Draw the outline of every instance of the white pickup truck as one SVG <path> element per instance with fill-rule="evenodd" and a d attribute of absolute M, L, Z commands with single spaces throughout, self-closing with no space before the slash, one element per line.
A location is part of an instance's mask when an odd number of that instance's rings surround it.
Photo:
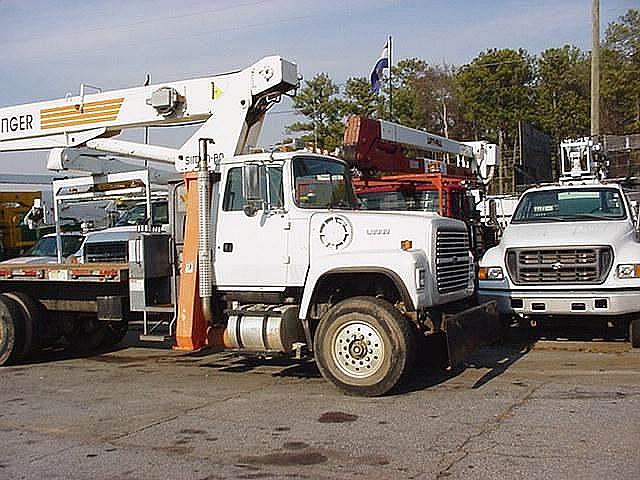
<path fill-rule="evenodd" d="M 497 300 L 500 313 L 506 316 L 516 315 L 524 319 L 545 316 L 597 316 L 628 328 L 633 347 L 640 347 L 640 244 L 638 240 L 637 215 L 620 185 L 591 181 L 538 187 L 527 190 L 522 196 L 498 246 L 487 251 L 480 263 L 479 278 L 480 298 Z"/>

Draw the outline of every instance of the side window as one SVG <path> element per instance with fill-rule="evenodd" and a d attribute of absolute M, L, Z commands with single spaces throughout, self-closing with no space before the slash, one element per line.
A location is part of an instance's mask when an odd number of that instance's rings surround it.
<path fill-rule="evenodd" d="M 267 193 L 269 204 L 272 209 L 284 208 L 283 173 L 283 169 L 280 167 L 268 167 L 268 177 L 265 167 L 260 167 L 260 179 L 262 186 L 262 191 Z M 243 210 L 245 203 L 245 199 L 243 195 L 242 180 L 242 167 L 234 167 L 228 171 L 223 201 L 223 211 L 239 211 Z"/>
<path fill-rule="evenodd" d="M 283 179 L 282 180 L 283 172 L 282 167 L 268 167 L 268 188 L 269 204 L 272 209 L 279 209 L 284 207 L 284 202 Z"/>
<path fill-rule="evenodd" d="M 239 167 L 235 167 L 228 170 L 223 202 L 223 211 L 239 211 L 243 209 L 245 202 L 242 189 L 242 169 Z"/>

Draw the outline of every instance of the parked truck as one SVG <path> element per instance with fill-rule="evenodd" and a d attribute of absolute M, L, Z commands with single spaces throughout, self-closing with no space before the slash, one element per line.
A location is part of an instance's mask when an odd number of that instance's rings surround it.
<path fill-rule="evenodd" d="M 591 139 L 564 142 L 561 146 L 562 177 L 559 183 L 533 187 L 523 193 L 498 246 L 486 252 L 480 263 L 479 278 L 481 298 L 497 300 L 501 315 L 507 319 L 515 315 L 521 321 L 528 322 L 545 317 L 559 323 L 568 317 L 581 319 L 598 318 L 627 329 L 633 347 L 640 347 L 640 249 L 637 207 L 632 206 L 621 184 L 608 182 L 603 178 L 604 154 Z"/>
<path fill-rule="evenodd" d="M 0 365 L 27 355 L 35 342 L 46 344 L 61 331 L 71 344 L 90 350 L 122 339 L 130 311 L 169 316 L 176 350 L 193 351 L 208 347 L 224 348 L 243 353 L 313 355 L 323 376 L 348 394 L 381 395 L 398 385 L 420 352 L 422 336 L 445 332 L 451 365 L 459 365 L 467 351 L 488 338 L 496 325 L 495 302 L 465 308 L 474 291 L 474 269 L 465 223 L 423 212 L 372 212 L 357 210 L 349 165 L 339 159 L 302 151 L 244 155 L 255 142 L 267 110 L 284 95 L 294 93 L 298 84 L 297 65 L 279 57 L 268 57 L 243 70 L 218 76 L 102 93 L 0 109 L 0 122 L 11 127 L 0 132 L 0 151 L 55 147 L 58 156 L 82 150 L 82 156 L 118 155 L 173 163 L 184 179 L 171 185 L 169 199 L 171 232 L 141 232 L 129 242 L 128 263 L 59 264 L 5 267 L 0 277 Z M 202 122 L 200 129 L 178 149 L 126 142 L 112 137 L 130 127 L 168 125 Z"/>

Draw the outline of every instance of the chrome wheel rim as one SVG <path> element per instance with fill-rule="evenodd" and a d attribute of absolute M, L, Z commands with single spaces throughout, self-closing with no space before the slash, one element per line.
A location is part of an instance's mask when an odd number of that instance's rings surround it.
<path fill-rule="evenodd" d="M 332 354 L 335 365 L 346 375 L 357 378 L 364 378 L 375 374 L 382 366 L 385 350 L 382 338 L 378 331 L 371 325 L 365 322 L 358 321 L 348 323 L 338 328 L 333 338 L 332 347 Z"/>

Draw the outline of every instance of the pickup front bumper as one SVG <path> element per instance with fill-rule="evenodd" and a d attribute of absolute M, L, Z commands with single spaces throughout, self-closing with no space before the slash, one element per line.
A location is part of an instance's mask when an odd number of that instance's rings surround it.
<path fill-rule="evenodd" d="M 585 291 L 578 290 L 554 291 L 526 290 L 527 291 L 490 289 L 480 287 L 479 292 L 481 301 L 496 300 L 499 312 L 503 314 L 536 315 L 608 315 L 612 316 L 640 312 L 640 289 L 629 289 Z"/>

